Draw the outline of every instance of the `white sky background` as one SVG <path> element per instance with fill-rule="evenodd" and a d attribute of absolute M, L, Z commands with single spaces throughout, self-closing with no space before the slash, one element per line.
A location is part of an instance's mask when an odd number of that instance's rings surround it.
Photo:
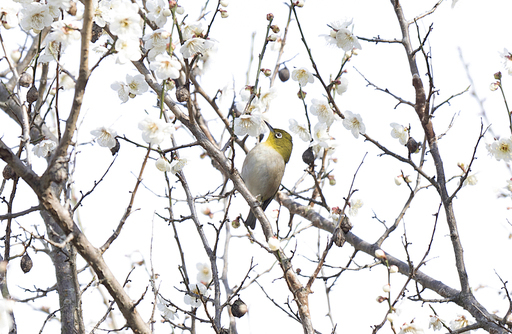
<path fill-rule="evenodd" d="M 503 71 L 505 90 L 509 93 L 510 78 L 505 72 L 499 52 L 512 46 L 508 32 L 512 2 L 460 0 L 453 10 L 447 1 L 432 15 L 418 23 L 422 36 L 433 20 L 434 26 L 427 46 L 431 50 L 436 87 L 440 92 L 437 103 L 465 89 L 469 83 L 458 51 L 459 47 L 475 84 L 473 88 L 482 99 L 494 133 L 500 136 L 510 136 L 501 93 L 488 90 L 495 71 Z M 473 169 L 480 181 L 476 186 L 463 188 L 454 203 L 471 284 L 474 289 L 482 285 L 475 295 L 488 309 L 503 315 L 509 305 L 498 295 L 501 285 L 494 270 L 505 280 L 512 278 L 512 271 L 507 260 L 511 250 L 509 235 L 512 229 L 507 223 L 509 199 L 498 199 L 497 194 L 511 176 L 506 166 L 488 155 L 484 143 L 493 141 L 489 134 L 480 145 Z M 361 41 L 363 48 L 346 67 L 350 90 L 336 100 L 340 109 L 362 114 L 367 134 L 395 152 L 406 155 L 406 149 L 390 136 L 392 122 L 412 126 L 411 135 L 420 142 L 422 131 L 413 109 L 404 105 L 394 108 L 396 102 L 390 97 L 367 86 L 355 68 L 375 84 L 413 102 L 414 94 L 404 50 L 400 45 L 374 44 Z M 352 217 L 353 233 L 373 243 L 384 230 L 374 215 L 391 225 L 409 195 L 407 186 L 395 186 L 393 178 L 403 172 L 414 176 L 411 169 L 388 157 L 378 157 L 379 151 L 360 137 L 357 141 L 339 122 L 331 130 L 339 145 L 335 155 L 339 162 L 332 166 L 337 182 L 335 187 L 325 186 L 325 193 L 330 206 L 342 205 L 355 172 L 364 155 L 369 152 L 355 182 L 356 196 L 365 202 L 357 217 Z M 181 305 L 184 296 L 174 288 L 184 289 L 177 269 L 179 259 L 172 231 L 154 212 L 166 216 L 164 193 L 164 178 L 150 160 L 135 202 L 137 209 L 128 220 L 121 236 L 104 256 L 120 282 L 124 280 L 133 262 L 143 258 L 149 263 L 150 240 L 153 232 L 153 265 L 160 278 L 162 293 Z M 118 66 L 111 56 L 93 74 L 86 93 L 78 139 L 80 144 L 75 177 L 76 193 L 88 191 L 101 176 L 112 160 L 110 152 L 91 142 L 90 130 L 103 125 L 112 126 L 119 134 L 143 143 L 137 124 L 144 116 L 144 110 L 156 116 L 155 95 L 148 93 L 122 104 L 109 84 L 136 72 L 132 65 Z M 229 19 L 217 18 L 209 36 L 218 41 L 218 51 L 206 75 L 199 80 L 212 97 L 218 89 L 234 85 L 237 93 L 245 84 L 250 52 L 251 34 L 256 33 L 250 83 L 254 83 L 257 57 L 262 45 L 269 11 L 275 15 L 274 23 L 284 30 L 289 8 L 279 1 L 232 1 L 228 7 Z M 309 1 L 297 11 L 305 36 L 324 80 L 337 73 L 343 54 L 341 50 L 327 46 L 321 34 L 328 34 L 330 22 L 354 18 L 354 34 L 362 37 L 401 38 L 398 23 L 389 1 Z M 145 151 L 121 140 L 121 150 L 116 162 L 105 180 L 85 202 L 79 214 L 85 233 L 99 247 L 117 225 L 128 203 Z M 375 301 L 386 281 L 386 271 L 380 267 L 343 274 L 331 294 L 332 312 L 340 332 L 368 332 L 385 317 L 387 306 Z M 437 134 L 444 133 L 455 114 L 455 123 L 439 143 L 447 177 L 461 174 L 457 162 L 469 163 L 480 129 L 480 107 L 468 93 L 435 112 L 434 125 Z M 300 324 L 290 319 L 266 300 L 257 285 L 253 285 L 240 295 L 249 306 L 249 314 L 237 321 L 239 331 L 246 333 L 302 332 Z M 413 261 L 421 259 L 429 240 L 439 202 L 432 188 L 419 193 L 404 220 Z M 459 288 L 446 222 L 441 214 L 430 260 L 423 271 L 455 288 Z M 53 268 L 45 255 L 31 252 L 35 268 L 24 276 L 18 268 L 18 258 L 10 263 L 9 277 L 11 294 L 20 299 L 30 296 L 21 288 L 45 288 L 54 285 Z M 274 257 L 243 238 L 232 238 L 230 257 L 231 285 L 238 284 L 249 267 L 252 256 L 258 264 L 254 272 L 262 273 L 272 265 Z M 288 129 L 289 117 L 305 123 L 303 103 L 296 97 L 299 85 L 290 79 L 286 84 L 276 80 L 279 96 L 270 107 L 269 120 L 274 127 Z M 194 195 L 216 190 L 222 181 L 221 174 L 212 169 L 209 159 L 199 159 L 202 149 L 192 148 L 181 153 L 191 161 L 184 171 Z M 306 259 L 316 259 L 318 238 L 322 251 L 328 235 L 310 229 L 292 240 L 286 249 L 287 254 L 297 246 L 294 268 L 301 268 L 304 275 L 310 274 L 315 265 Z M 15 311 L 19 334 L 40 330 L 46 315 L 31 309 L 49 305 L 51 312 L 59 306 L 54 292 L 50 298 L 27 305 L 17 304 Z M 190 223 L 179 225 L 191 281 L 195 279 L 197 262 L 208 262 Z M 292 59 L 286 66 L 313 69 L 293 20 L 283 60 Z M 314 328 L 323 333 L 330 333 L 323 283 L 317 281 L 310 299 Z M 261 283 L 276 302 L 282 304 L 291 296 L 277 267 L 261 278 Z M 292 187 L 306 168 L 300 157 L 308 145 L 294 136 L 294 151 L 283 181 L 284 186 Z M 84 295 L 86 325 L 89 329 L 104 313 L 97 290 L 89 289 Z M 404 302 L 400 321 L 415 320 L 427 333 L 429 308 L 418 303 Z M 142 266 L 132 273 L 129 291 L 133 299 L 138 299 L 150 278 Z M 0 132 L 11 147 L 17 144 L 18 129 L 6 115 L 0 114 Z M 405 260 L 401 239 L 404 229 L 402 223 L 382 249 Z M 402 1 L 405 14 L 409 19 L 431 8 L 435 1 Z M 345 266 L 353 248 L 347 244 L 341 249 L 333 248 L 326 261 L 333 266 Z M 19 211 L 36 204 L 23 182 L 13 211 Z M 453 305 L 434 305 L 437 312 L 447 321 L 464 312 Z M 182 1 L 190 24 L 197 17 L 201 4 L 197 1 Z M 306 86 L 307 102 L 324 94 L 317 79 L 314 84 Z M 248 207 L 238 195 L 229 216 L 248 213 Z M 223 125 L 204 104 L 203 111 L 212 129 Z M 274 68 L 277 53 L 267 49 L 262 67 Z M 178 145 L 189 143 L 193 140 L 182 127 L 176 134 Z M 145 319 L 150 316 L 150 295 L 138 307 Z M 39 222 L 40 216 L 33 214 L 17 221 L 26 226 Z M 224 214 L 221 210 L 210 220 L 202 215 L 203 222 L 217 224 Z M 396 274 L 392 278 L 392 289 L 399 289 L 404 279 Z M 362 265 L 373 262 L 369 256 L 358 255 L 355 262 Z M 186 206 L 175 205 L 175 215 L 189 215 Z M 6 38 L 2 30 L 9 49 L 16 48 L 20 39 Z M 284 231 L 288 218 L 285 208 L 281 213 L 280 226 Z M 36 171 L 43 173 L 46 163 L 41 159 L 35 161 Z M 50 333 L 60 327 L 50 321 L 43 332 Z M 168 324 L 157 324 L 157 332 L 170 332 Z M 61 97 L 61 114 L 69 108 L 65 98 Z M 228 95 L 222 106 L 226 112 L 232 100 Z M 433 175 L 433 164 L 429 159 L 425 170 Z M 243 160 L 243 151 L 237 150 L 239 169 Z M 274 202 L 267 210 L 268 216 L 279 206 Z M 267 88 L 269 81 L 260 76 L 261 87 Z M 177 183 L 174 197 L 183 198 Z M 260 241 L 265 240 L 258 227 L 255 232 Z M 220 205 L 210 204 L 212 211 L 223 209 Z M 231 232 L 243 237 L 245 228 Z M 88 273 L 81 273 L 81 283 L 87 281 Z M 387 324 L 380 332 L 392 333 Z M 420 58 L 418 62 L 424 74 L 424 61 Z M 125 322 L 118 315 L 118 326 Z M 458 180 L 453 180 L 452 189 L 456 188 Z M 206 227 L 212 238 L 213 229 Z M 161 146 L 170 147 L 170 140 Z"/>

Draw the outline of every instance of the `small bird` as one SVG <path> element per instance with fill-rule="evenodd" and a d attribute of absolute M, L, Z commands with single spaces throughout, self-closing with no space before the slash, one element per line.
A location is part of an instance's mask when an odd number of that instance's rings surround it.
<path fill-rule="evenodd" d="M 272 128 L 269 123 L 265 122 L 270 129 L 270 133 L 266 141 L 258 144 L 248 153 L 244 161 L 241 174 L 243 179 L 249 190 L 261 203 L 262 210 L 265 210 L 274 197 L 278 190 L 285 170 L 285 166 L 288 162 L 290 158 L 293 144 L 291 135 L 284 130 Z M 256 223 L 256 219 L 251 210 L 244 224 L 254 230 Z"/>

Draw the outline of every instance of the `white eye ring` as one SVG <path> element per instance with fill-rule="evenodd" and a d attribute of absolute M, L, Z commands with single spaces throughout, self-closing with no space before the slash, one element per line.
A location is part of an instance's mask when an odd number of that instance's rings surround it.
<path fill-rule="evenodd" d="M 276 132 L 275 137 L 279 139 L 282 138 L 282 134 L 281 133 L 277 133 Z"/>

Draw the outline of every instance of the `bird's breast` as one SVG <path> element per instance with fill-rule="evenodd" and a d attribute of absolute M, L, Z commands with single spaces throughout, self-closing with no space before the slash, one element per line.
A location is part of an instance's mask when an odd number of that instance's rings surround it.
<path fill-rule="evenodd" d="M 273 196 L 279 188 L 285 169 L 285 163 L 283 158 L 276 150 L 269 146 L 265 142 L 259 144 L 250 151 L 246 157 L 242 169 L 242 177 L 248 188 L 253 195 L 263 201 Z"/>

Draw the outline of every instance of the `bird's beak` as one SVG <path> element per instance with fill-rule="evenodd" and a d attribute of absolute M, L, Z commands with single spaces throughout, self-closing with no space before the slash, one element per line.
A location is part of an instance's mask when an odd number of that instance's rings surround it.
<path fill-rule="evenodd" d="M 265 122 L 266 124 L 272 133 L 275 133 L 275 131 L 273 127 L 266 121 Z"/>

